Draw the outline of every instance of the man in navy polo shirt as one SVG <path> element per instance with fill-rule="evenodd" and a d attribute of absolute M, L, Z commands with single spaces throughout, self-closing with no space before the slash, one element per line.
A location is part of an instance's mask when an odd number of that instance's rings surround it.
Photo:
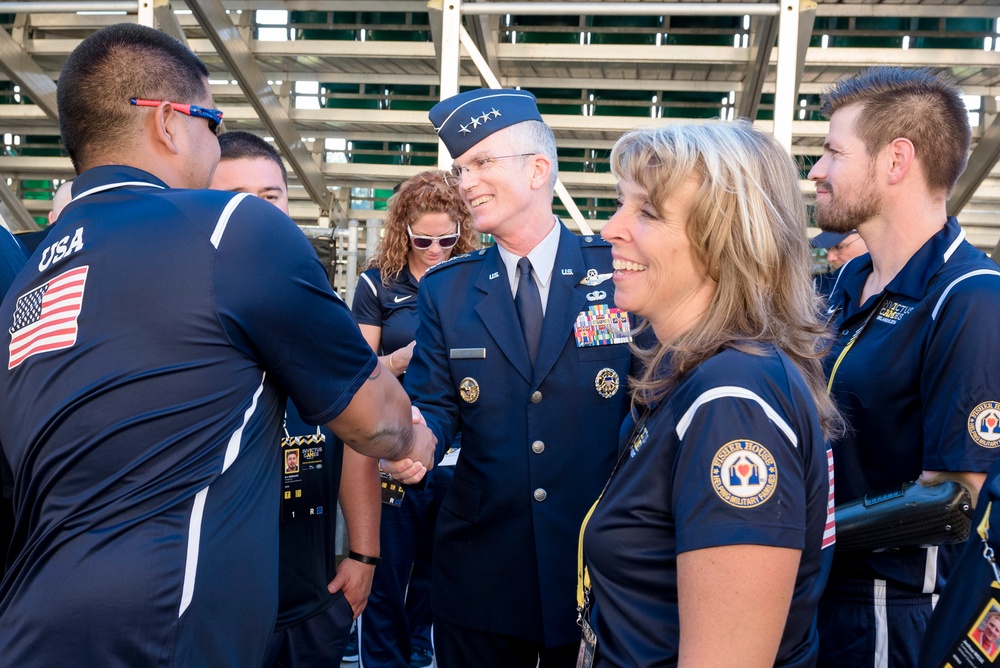
<path fill-rule="evenodd" d="M 868 252 L 864 242 L 855 229 L 846 233 L 822 232 L 811 239 L 810 244 L 812 248 L 821 248 L 826 250 L 826 258 L 829 269 L 825 272 L 815 276 L 813 282 L 816 290 L 820 295 L 828 296 L 834 288 L 841 269 L 847 262 Z"/>
<path fill-rule="evenodd" d="M 405 482 L 429 465 L 434 437 L 412 422 L 409 401 L 396 380 L 380 372 L 377 362 L 301 232 L 275 207 L 250 195 L 198 189 L 208 187 L 220 155 L 215 133 L 222 113 L 213 109 L 206 68 L 185 46 L 156 30 L 121 23 L 93 33 L 72 52 L 59 77 L 58 105 L 62 138 L 79 175 L 73 185 L 74 200 L 12 286 L 0 310 L 6 363 L 0 375 L 0 401 L 6 409 L 0 428 L 0 445 L 14 473 L 15 528 L 8 571 L 0 587 L 0 657 L 10 666 L 258 666 L 277 613 L 279 486 L 275 457 L 287 393 L 310 424 L 326 424 L 350 446 L 370 456 L 405 459 L 397 468 Z M 316 328 L 300 327 L 307 317 Z"/>
<path fill-rule="evenodd" d="M 849 425 L 846 435 L 833 443 L 838 504 L 888 490 L 914 480 L 928 485 L 957 478 L 976 494 L 1000 449 L 1000 429 L 996 428 L 1000 395 L 1000 350 L 994 340 L 1000 325 L 1000 272 L 994 263 L 968 243 L 957 221 L 946 213 L 947 198 L 966 165 L 971 135 L 966 107 L 953 82 L 927 71 L 877 66 L 840 82 L 824 96 L 824 111 L 831 119 L 823 155 L 809 173 L 817 188 L 816 221 L 822 230 L 841 234 L 856 229 L 871 253 L 845 265 L 828 306 L 839 336 L 825 362 L 832 392 Z M 875 552 L 838 552 L 819 612 L 822 666 L 913 666 L 928 616 L 960 545 Z"/>
<path fill-rule="evenodd" d="M 375 563 L 379 558 L 380 482 L 376 461 L 343 446 L 325 426 L 310 427 L 304 423 L 292 401 L 286 406 L 284 452 L 275 451 L 276 465 L 282 468 L 279 591 L 279 617 L 265 654 L 264 667 L 300 668 L 334 666 L 341 662 L 354 618 L 364 611 L 372 585 Z M 250 193 L 270 202 L 288 215 L 287 173 L 278 152 L 263 139 L 249 132 L 236 131 L 219 135 L 221 158 L 210 185 L 215 189 Z M 366 559 L 366 563 L 350 557 L 336 564 L 336 503 L 339 492 L 352 556 Z M 294 456 L 295 471 L 285 463 Z M 301 326 L 312 327 L 308 321 Z"/>

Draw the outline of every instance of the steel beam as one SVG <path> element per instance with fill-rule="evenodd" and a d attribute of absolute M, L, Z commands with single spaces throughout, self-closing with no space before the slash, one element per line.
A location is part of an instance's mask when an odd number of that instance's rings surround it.
<path fill-rule="evenodd" d="M 799 51 L 798 47 L 800 11 L 800 0 L 784 0 L 781 5 L 781 12 L 779 16 L 779 25 L 774 112 L 773 135 L 786 150 L 790 150 L 793 136 L 792 125 L 795 113 L 796 75 Z"/>
<path fill-rule="evenodd" d="M 947 203 L 947 211 L 949 215 L 957 215 L 966 205 L 980 188 L 984 180 L 990 173 L 1000 158 L 1000 115 L 997 115 L 983 134 L 969 158 L 966 169 L 960 177 Z"/>
<path fill-rule="evenodd" d="M 758 19 L 753 46 L 750 52 L 749 68 L 742 82 L 742 90 L 739 96 L 739 103 L 736 114 L 740 117 L 754 119 L 756 116 L 764 83 L 769 71 L 770 60 L 778 29 L 778 22 L 773 16 L 763 16 Z"/>
<path fill-rule="evenodd" d="M 122 12 L 137 13 L 139 6 L 139 2 L 135 0 L 127 1 L 106 1 L 96 0 L 94 1 L 38 1 L 0 2 L 0 13 L 64 13 L 87 12 Z"/>
<path fill-rule="evenodd" d="M 171 36 L 187 46 L 187 38 L 178 20 L 169 0 L 153 0 L 153 11 L 157 26 L 161 32 Z"/>
<path fill-rule="evenodd" d="M 51 120 L 58 121 L 58 114 L 56 98 L 56 84 L 10 34 L 0 27 L 0 67 L 21 87 L 21 94 L 30 98 Z"/>
<path fill-rule="evenodd" d="M 18 197 L 7 183 L 7 177 L 0 173 L 0 200 L 6 209 L 4 219 L 11 231 L 37 231 L 39 227 L 27 211 Z"/>
<path fill-rule="evenodd" d="M 188 0 L 188 4 L 217 51 L 245 92 L 248 99 L 303 185 L 323 212 L 328 212 L 329 198 L 325 179 L 316 160 L 307 149 L 286 108 L 282 105 L 256 60 L 247 42 L 241 37 L 237 28 L 227 14 L 221 0 Z"/>
<path fill-rule="evenodd" d="M 524 16 L 531 15 L 587 15 L 638 16 L 659 15 L 682 16 L 715 16 L 776 15 L 780 12 L 778 4 L 720 3 L 714 4 L 702 3 L 618 2 L 537 2 L 532 0 L 521 2 L 505 2 L 467 3 L 462 12 L 467 15 L 479 15 L 490 14 L 497 15 L 512 14 Z"/>

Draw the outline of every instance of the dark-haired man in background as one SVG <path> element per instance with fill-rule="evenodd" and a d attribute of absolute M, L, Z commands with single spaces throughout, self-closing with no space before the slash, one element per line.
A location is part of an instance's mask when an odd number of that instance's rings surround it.
<path fill-rule="evenodd" d="M 286 442 L 303 443 L 307 458 L 299 457 L 299 472 L 284 471 L 282 497 L 283 510 L 280 531 L 279 614 L 276 630 L 269 641 L 263 667 L 298 668 L 336 666 L 341 662 L 353 620 L 364 610 L 371 589 L 375 565 L 380 554 L 379 527 L 381 506 L 380 479 L 376 461 L 343 446 L 326 427 L 307 427 L 293 403 L 288 402 L 285 418 Z M 263 139 L 249 132 L 236 131 L 220 134 L 221 159 L 213 177 L 212 188 L 234 192 L 247 192 L 270 202 L 288 214 L 287 172 L 278 152 Z M 338 488 L 350 545 L 349 557 L 336 564 L 336 503 Z M 307 508 L 320 507 L 320 513 L 294 513 L 297 489 L 312 498 Z"/>
<path fill-rule="evenodd" d="M 31 263 L 18 275 L 0 310 L 7 361 L 0 373 L 0 445 L 14 472 L 15 527 L 8 572 L 0 587 L 0 658 L 10 666 L 258 666 L 277 611 L 279 480 L 274 454 L 288 394 L 311 424 L 326 424 L 350 446 L 368 455 L 407 460 L 399 469 L 403 481 L 429 464 L 434 437 L 412 421 L 409 401 L 395 378 L 379 372 L 378 364 L 299 229 L 273 206 L 249 195 L 196 189 L 208 187 L 220 155 L 215 133 L 222 113 L 213 109 L 206 67 L 185 46 L 156 30 L 120 23 L 92 34 L 71 53 L 59 77 L 58 104 L 62 140 L 79 175 L 73 185 L 74 198 Z M 317 328 L 300 327 L 307 317 Z"/>

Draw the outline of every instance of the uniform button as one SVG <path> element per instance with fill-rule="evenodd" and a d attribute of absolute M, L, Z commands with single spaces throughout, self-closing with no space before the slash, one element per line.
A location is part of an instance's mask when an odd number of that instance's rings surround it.
<path fill-rule="evenodd" d="M 540 488 L 534 491 L 533 495 L 535 500 L 540 502 L 544 501 L 547 497 L 547 493 L 544 489 Z"/>
<path fill-rule="evenodd" d="M 540 454 L 545 450 L 545 443 L 539 440 L 535 440 L 531 445 L 531 448 L 533 452 L 537 454 Z"/>
<path fill-rule="evenodd" d="M 531 394 L 530 401 L 533 403 L 537 404 L 541 402 L 542 398 L 542 394 L 540 391 L 536 391 Z"/>
<path fill-rule="evenodd" d="M 842 336 L 843 335 L 847 335 L 849 332 L 848 328 L 841 331 Z"/>

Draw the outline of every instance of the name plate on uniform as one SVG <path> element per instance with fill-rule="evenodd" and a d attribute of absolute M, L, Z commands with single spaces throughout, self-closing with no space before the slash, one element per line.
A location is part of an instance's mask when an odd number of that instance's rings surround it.
<path fill-rule="evenodd" d="M 453 348 L 449 350 L 449 359 L 486 359 L 486 348 Z"/>

